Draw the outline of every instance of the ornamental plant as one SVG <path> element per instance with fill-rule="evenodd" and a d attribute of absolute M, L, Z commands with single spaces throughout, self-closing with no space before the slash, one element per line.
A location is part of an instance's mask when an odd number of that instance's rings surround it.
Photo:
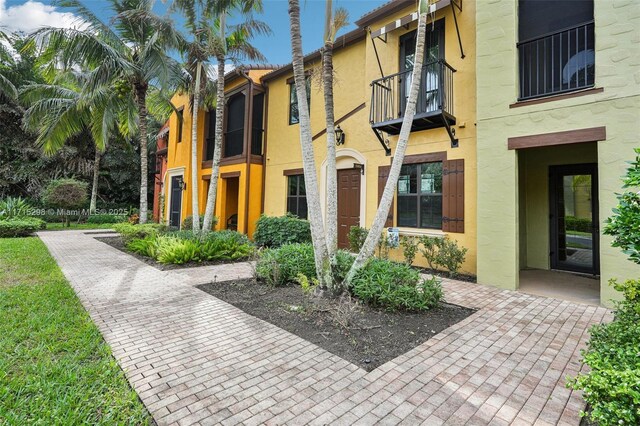
<path fill-rule="evenodd" d="M 53 179 L 45 188 L 42 195 L 42 201 L 47 207 L 63 209 L 63 220 L 67 226 L 70 226 L 67 211 L 81 208 L 87 203 L 87 192 L 88 184 L 71 178 Z"/>

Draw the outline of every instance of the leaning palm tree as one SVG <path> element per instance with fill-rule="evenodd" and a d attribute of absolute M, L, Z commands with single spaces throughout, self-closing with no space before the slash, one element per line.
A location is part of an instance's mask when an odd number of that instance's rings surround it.
<path fill-rule="evenodd" d="M 249 42 L 255 35 L 271 33 L 269 27 L 262 22 L 254 20 L 251 16 L 251 12 L 262 12 L 262 0 L 217 0 L 215 11 L 218 17 L 214 24 L 217 29 L 217 38 L 213 39 L 212 44 L 215 48 L 215 57 L 217 64 L 216 99 L 216 121 L 214 151 L 210 184 L 207 196 L 207 201 L 202 229 L 208 232 L 212 226 L 216 200 L 222 145 L 225 92 L 225 64 L 227 59 L 234 61 L 244 58 L 251 60 L 264 60 L 264 56 Z M 233 12 L 239 12 L 243 20 L 239 24 L 227 27 L 227 16 Z"/>
<path fill-rule="evenodd" d="M 314 152 L 312 141 L 310 118 L 307 99 L 305 95 L 306 91 L 306 80 L 304 72 L 304 60 L 302 46 L 300 23 L 300 11 L 299 0 L 288 0 L 288 11 L 290 18 L 290 27 L 292 51 L 292 61 L 298 107 L 300 136 L 305 184 L 314 253 L 318 282 L 320 287 L 333 289 L 333 280 L 330 259 L 326 241 L 325 233 L 321 211 L 321 206 L 317 180 Z"/>
<path fill-rule="evenodd" d="M 407 147 L 412 124 L 415 113 L 424 59 L 424 51 L 428 5 L 428 0 L 419 0 L 419 11 L 418 26 L 416 38 L 415 58 L 410 90 L 399 136 L 390 170 L 377 211 L 368 235 L 345 280 L 345 285 L 349 285 L 358 270 L 362 268 L 372 255 L 381 235 L 394 195 Z"/>
<path fill-rule="evenodd" d="M 93 70 L 86 84 L 86 90 L 92 91 L 113 81 L 121 81 L 128 86 L 137 109 L 137 135 L 140 152 L 140 223 L 146 223 L 148 212 L 147 200 L 148 184 L 148 158 L 147 137 L 148 119 L 147 98 L 150 90 L 154 84 L 164 87 L 172 87 L 181 77 L 180 65 L 166 53 L 181 46 L 182 39 L 170 19 L 160 17 L 153 13 L 154 0 L 108 0 L 110 7 L 114 14 L 110 26 L 103 22 L 78 0 L 61 0 L 58 5 L 70 10 L 83 21 L 83 28 L 44 28 L 33 34 L 32 38 L 43 50 L 41 58 L 52 67 L 61 66 L 66 69 L 77 67 Z"/>
<path fill-rule="evenodd" d="M 95 88 L 92 92 L 82 91 L 90 76 L 90 72 L 67 71 L 59 74 L 50 84 L 30 84 L 21 88 L 19 92 L 21 102 L 27 107 L 23 119 L 23 126 L 37 135 L 36 144 L 41 147 L 46 154 L 53 154 L 60 151 L 71 138 L 86 133 L 90 135 L 95 146 L 95 154 L 93 166 L 93 179 L 89 212 L 95 212 L 97 200 L 100 160 L 108 141 L 121 127 L 120 121 L 126 109 L 133 110 L 134 104 L 121 97 L 113 87 L 108 86 Z"/>
<path fill-rule="evenodd" d="M 332 0 L 326 0 L 326 9 L 322 56 L 322 76 L 324 92 L 326 126 L 327 142 L 327 203 L 325 223 L 326 224 L 328 254 L 332 257 L 337 249 L 337 186 L 336 153 L 335 123 L 334 110 L 333 83 L 333 46 L 337 32 L 348 24 L 348 12 L 343 8 L 339 8 L 333 11 Z"/>

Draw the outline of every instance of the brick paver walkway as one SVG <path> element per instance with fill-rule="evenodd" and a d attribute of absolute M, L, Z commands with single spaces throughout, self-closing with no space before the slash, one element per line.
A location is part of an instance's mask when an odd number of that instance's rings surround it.
<path fill-rule="evenodd" d="M 231 280 L 250 273 L 250 264 L 224 265 L 189 271 L 159 271 L 78 231 L 39 233 L 106 339 L 138 394 L 159 424 L 375 424 L 450 424 L 454 425 L 509 424 L 578 424 L 583 403 L 579 395 L 564 388 L 565 377 L 580 371 L 579 350 L 585 345 L 587 327 L 609 317 L 606 309 L 501 290 L 475 284 L 447 281 L 443 283 L 448 302 L 480 309 L 476 313 L 401 356 L 369 373 L 313 344 L 246 313 L 193 287 L 198 282 Z"/>

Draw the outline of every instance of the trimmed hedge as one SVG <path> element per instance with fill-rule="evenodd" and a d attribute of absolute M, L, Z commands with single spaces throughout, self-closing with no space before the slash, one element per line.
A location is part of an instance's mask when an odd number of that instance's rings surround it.
<path fill-rule="evenodd" d="M 118 223 L 123 222 L 127 220 L 126 216 L 113 215 L 105 214 L 94 214 L 87 217 L 87 223 L 99 224 L 103 224 Z"/>
<path fill-rule="evenodd" d="M 134 224 L 127 222 L 114 224 L 114 230 L 119 233 L 126 244 L 136 239 L 144 239 L 148 237 L 157 235 L 166 228 L 164 225 L 152 223 L 144 224 Z"/>
<path fill-rule="evenodd" d="M 583 232 L 591 233 L 593 228 L 591 220 L 587 219 L 577 218 L 573 216 L 565 216 L 565 226 L 566 230 L 576 231 Z"/>
<path fill-rule="evenodd" d="M 40 219 L 27 217 L 17 218 L 6 220 L 0 220 L 0 238 L 24 237 L 30 235 L 39 230 L 46 229 L 46 222 Z"/>
<path fill-rule="evenodd" d="M 256 245 L 270 248 L 279 247 L 287 244 L 306 243 L 311 242 L 311 234 L 309 221 L 301 219 L 291 214 L 279 217 L 261 216 L 257 222 L 255 232 L 253 236 Z"/>

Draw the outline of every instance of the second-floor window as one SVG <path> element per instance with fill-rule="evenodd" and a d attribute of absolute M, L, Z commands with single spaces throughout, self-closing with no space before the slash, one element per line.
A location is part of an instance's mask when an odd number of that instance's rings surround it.
<path fill-rule="evenodd" d="M 308 214 L 304 176 L 303 174 L 298 175 L 292 175 L 288 176 L 287 202 L 287 212 L 295 215 L 302 219 L 306 219 Z"/>
<path fill-rule="evenodd" d="M 595 81 L 595 42 L 593 14 L 594 9 L 593 0 L 519 0 L 518 21 L 518 36 L 520 99 L 526 99 L 583 89 L 593 86 Z"/>
<path fill-rule="evenodd" d="M 397 208 L 398 226 L 405 227 L 442 229 L 442 162 L 431 162 L 419 164 L 403 164 L 397 186 Z"/>
<path fill-rule="evenodd" d="M 296 92 L 295 82 L 289 83 L 290 89 L 289 117 L 289 124 L 299 124 L 299 114 L 298 103 L 297 99 Z M 306 77 L 305 81 L 306 85 L 306 89 L 307 103 L 310 109 L 310 102 L 311 82 L 310 77 Z"/>
<path fill-rule="evenodd" d="M 224 146 L 224 157 L 230 157 L 242 155 L 243 151 L 244 138 L 245 104 L 245 94 L 239 94 L 232 97 L 228 100 L 226 114 L 226 128 Z"/>
<path fill-rule="evenodd" d="M 181 143 L 182 141 L 183 136 L 184 114 L 184 107 L 182 107 L 178 109 L 177 114 L 177 130 L 178 128 L 177 137 L 177 143 Z"/>
<path fill-rule="evenodd" d="M 204 156 L 203 158 L 205 161 L 214 159 L 213 158 L 215 143 L 215 138 L 216 116 L 216 109 L 211 109 L 213 110 L 208 111 L 206 117 L 206 128 L 204 150 Z"/>

